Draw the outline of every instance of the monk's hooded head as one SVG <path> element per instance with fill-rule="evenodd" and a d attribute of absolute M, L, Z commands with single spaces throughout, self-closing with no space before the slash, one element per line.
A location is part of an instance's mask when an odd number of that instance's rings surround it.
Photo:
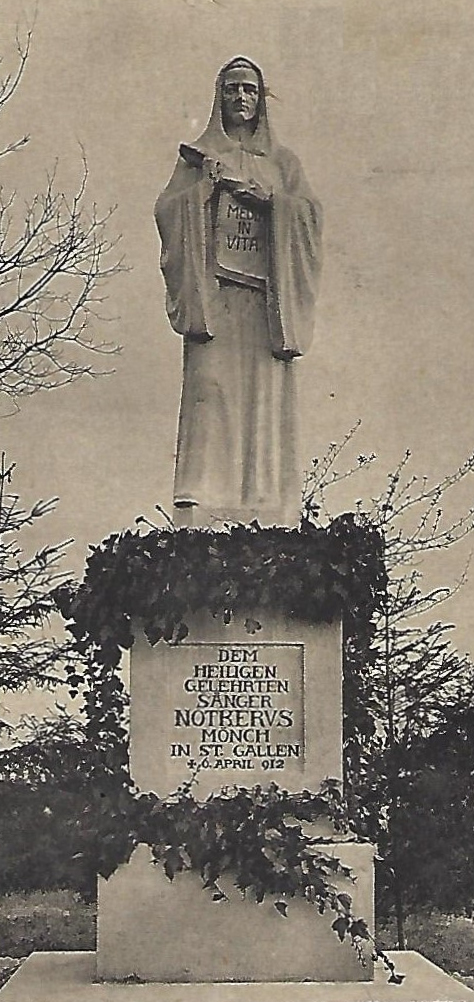
<path fill-rule="evenodd" d="M 234 146 L 236 133 L 244 149 L 257 154 L 270 153 L 272 145 L 272 139 L 268 123 L 263 76 L 259 67 L 248 58 L 237 56 L 221 68 L 216 80 L 214 101 L 208 124 L 198 140 L 199 148 L 213 156 L 218 155 L 224 156 Z"/>

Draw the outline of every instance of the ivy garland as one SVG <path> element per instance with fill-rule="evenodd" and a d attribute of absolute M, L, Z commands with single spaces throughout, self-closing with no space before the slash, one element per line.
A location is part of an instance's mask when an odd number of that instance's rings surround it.
<path fill-rule="evenodd" d="M 140 842 L 150 845 L 154 862 L 161 864 L 170 881 L 182 870 L 197 869 L 216 903 L 226 898 L 218 879 L 229 872 L 244 895 L 251 893 L 257 903 L 272 894 L 277 911 L 286 918 L 287 900 L 301 895 L 322 914 L 329 908 L 335 915 L 332 926 L 342 943 L 347 935 L 364 963 L 363 940 L 373 940 L 364 920 L 353 915 L 351 894 L 339 892 L 331 881 L 338 874 L 354 880 L 352 873 L 328 849 L 331 839 L 306 835 L 303 823 L 329 817 L 337 834 L 347 830 L 344 805 L 336 781 L 326 781 L 318 793 L 289 794 L 272 783 L 267 789 L 227 788 L 200 804 L 191 793 L 195 775 L 166 801 L 133 792 L 127 769 L 125 710 L 127 698 L 118 669 L 122 651 L 133 647 L 133 622 L 140 621 L 151 645 L 163 640 L 176 645 L 187 637 L 189 616 L 204 608 L 225 624 L 242 616 L 249 634 L 261 628 L 256 616 L 268 609 L 308 623 L 328 622 L 341 615 L 353 648 L 366 649 L 371 635 L 373 613 L 383 602 L 386 586 L 381 539 L 376 530 L 350 514 L 337 517 L 326 530 L 304 522 L 299 530 L 235 526 L 226 531 L 169 529 L 113 535 L 91 551 L 83 584 L 58 588 L 55 599 L 88 666 L 83 677 L 72 667 L 68 680 L 73 696 L 83 689 L 90 747 L 95 749 L 97 777 L 101 785 L 100 823 L 83 834 L 94 841 L 101 874 L 107 878 Z M 381 957 L 394 984 L 401 980 L 390 960 L 373 945 L 374 956 Z"/>
<path fill-rule="evenodd" d="M 83 653 L 93 645 L 96 657 L 103 666 L 117 667 L 123 650 L 133 645 L 132 622 L 139 619 L 152 646 L 161 639 L 177 644 L 188 635 L 187 617 L 204 607 L 226 624 L 243 614 L 249 633 L 259 628 L 252 615 L 257 610 L 271 609 L 288 617 L 312 623 L 329 622 L 342 613 L 347 633 L 362 635 L 370 629 L 372 615 L 381 605 L 387 584 L 380 536 L 372 526 L 360 524 L 352 514 L 338 517 L 326 530 L 305 522 L 300 530 L 236 526 L 225 532 L 207 529 L 153 530 L 145 535 L 129 532 L 111 536 L 93 550 L 88 560 L 85 578 L 77 590 L 65 586 L 56 592 L 58 605 Z"/>

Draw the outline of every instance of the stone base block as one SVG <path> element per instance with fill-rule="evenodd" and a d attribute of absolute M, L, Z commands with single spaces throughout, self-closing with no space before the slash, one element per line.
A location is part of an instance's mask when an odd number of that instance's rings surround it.
<path fill-rule="evenodd" d="M 417 953 L 407 952 L 389 954 L 400 972 L 405 973 L 405 980 L 401 986 L 387 984 L 385 972 L 377 971 L 374 982 L 345 983 L 255 984 L 104 984 L 95 982 L 95 953 L 33 953 L 1 991 L 1 1002 L 465 1002 L 474 1001 L 474 992 L 452 978 Z"/>
<path fill-rule="evenodd" d="M 241 981 L 249 982 L 352 981 L 370 980 L 374 974 L 369 953 L 366 968 L 362 966 L 349 942 L 340 943 L 331 926 L 335 913 L 320 916 L 315 908 L 301 899 L 288 901 L 288 918 L 281 917 L 271 899 L 258 905 L 253 900 L 245 899 L 228 878 L 218 881 L 230 900 L 214 902 L 210 890 L 205 890 L 198 875 L 190 873 L 177 874 L 171 884 L 160 867 L 152 865 L 149 847 L 139 846 L 128 865 L 121 866 L 110 879 L 99 883 L 98 936 L 98 976 L 106 981 L 136 976 L 146 981 L 186 983 Z M 351 891 L 357 916 L 363 916 L 373 927 L 373 847 L 367 844 L 341 843 L 331 846 L 331 851 L 358 874 L 355 886 L 344 878 L 340 881 L 340 889 Z"/>

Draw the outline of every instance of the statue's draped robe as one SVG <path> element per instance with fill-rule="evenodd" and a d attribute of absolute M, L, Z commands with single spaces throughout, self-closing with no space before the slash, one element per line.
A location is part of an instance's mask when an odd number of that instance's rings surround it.
<path fill-rule="evenodd" d="M 222 126 L 220 108 L 221 76 L 216 84 L 216 98 L 208 127 L 195 145 L 200 151 L 225 163 L 226 175 L 241 180 L 254 179 L 274 192 L 265 213 L 267 278 L 257 281 L 227 278 L 218 265 L 216 246 L 220 196 L 203 177 L 202 170 L 179 159 L 171 180 L 156 204 L 156 218 L 162 242 L 161 265 L 167 289 L 167 311 L 173 329 L 184 337 L 184 364 L 175 479 L 174 504 L 201 506 L 209 523 L 216 519 L 249 522 L 256 517 L 261 524 L 295 525 L 298 521 L 301 498 L 301 470 L 299 462 L 298 406 L 293 358 L 303 355 L 311 344 L 320 260 L 321 209 L 309 189 L 296 156 L 273 142 L 268 125 L 260 70 L 261 93 L 258 129 L 244 146 L 229 139 Z"/>

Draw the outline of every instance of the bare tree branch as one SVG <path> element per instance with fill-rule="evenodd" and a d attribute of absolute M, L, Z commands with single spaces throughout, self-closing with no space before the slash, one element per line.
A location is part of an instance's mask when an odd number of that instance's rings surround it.
<path fill-rule="evenodd" d="M 4 78 L 0 80 L 0 111 L 9 102 L 14 95 L 19 85 L 24 73 L 30 50 L 33 30 L 32 28 L 27 31 L 25 41 L 20 40 L 18 29 L 16 35 L 16 45 L 18 56 L 17 66 L 13 73 L 8 73 Z"/>
<path fill-rule="evenodd" d="M 474 530 L 474 507 L 468 506 L 457 518 L 446 519 L 445 508 L 448 496 L 474 473 L 474 456 L 470 455 L 461 466 L 434 483 L 411 472 L 412 454 L 407 450 L 394 471 L 387 475 L 385 490 L 365 502 L 358 500 L 355 507 L 360 520 L 376 526 L 382 535 L 388 580 L 385 608 L 376 616 L 370 650 L 370 691 L 371 709 L 391 742 L 401 739 L 410 730 L 429 730 L 458 690 L 459 680 L 463 679 L 469 692 L 474 678 L 474 668 L 467 657 L 458 655 L 449 638 L 450 624 L 432 620 L 441 606 L 458 593 L 467 580 L 470 557 L 459 579 L 451 585 L 429 588 L 423 587 L 422 557 L 448 549 L 468 536 Z M 350 462 L 339 471 L 334 468 L 344 460 L 343 452 L 351 445 L 360 425 L 359 421 L 344 437 L 341 443 L 331 443 L 322 459 L 314 461 L 306 477 L 304 500 L 304 516 L 318 525 L 331 520 L 331 492 L 344 480 L 368 469 L 377 460 L 374 455 L 359 455 L 356 464 Z"/>
<path fill-rule="evenodd" d="M 23 530 L 54 511 L 56 498 L 45 501 L 39 500 L 29 509 L 22 508 L 17 494 L 10 491 L 15 465 L 7 463 L 4 452 L 0 458 L 0 687 L 6 691 L 21 690 L 32 684 L 49 687 L 64 681 L 64 666 L 77 662 L 77 654 L 69 642 L 46 636 L 43 629 L 56 615 L 54 591 L 67 577 L 59 568 L 69 542 L 46 546 L 29 554 L 24 552 L 20 539 Z"/>
<path fill-rule="evenodd" d="M 94 376 L 113 371 L 110 367 L 98 364 L 99 357 L 115 355 L 119 350 L 115 344 L 97 336 L 99 329 L 112 318 L 103 315 L 103 305 L 106 301 L 105 287 L 110 278 L 124 270 L 124 264 L 116 250 L 121 237 L 110 239 L 108 234 L 115 206 L 100 214 L 96 205 L 87 203 L 88 171 L 85 153 L 81 146 L 82 173 L 77 190 L 70 198 L 57 189 L 56 167 L 47 179 L 45 186 L 21 209 L 15 192 L 6 193 L 0 186 L 0 397 L 16 406 L 19 398 L 70 383 L 83 376 Z M 30 49 L 32 34 L 30 29 L 23 43 L 17 36 L 18 59 L 16 69 L 0 80 L 0 112 L 15 94 L 23 76 Z M 0 156 L 16 152 L 28 142 L 28 136 L 8 143 L 0 151 Z"/>

